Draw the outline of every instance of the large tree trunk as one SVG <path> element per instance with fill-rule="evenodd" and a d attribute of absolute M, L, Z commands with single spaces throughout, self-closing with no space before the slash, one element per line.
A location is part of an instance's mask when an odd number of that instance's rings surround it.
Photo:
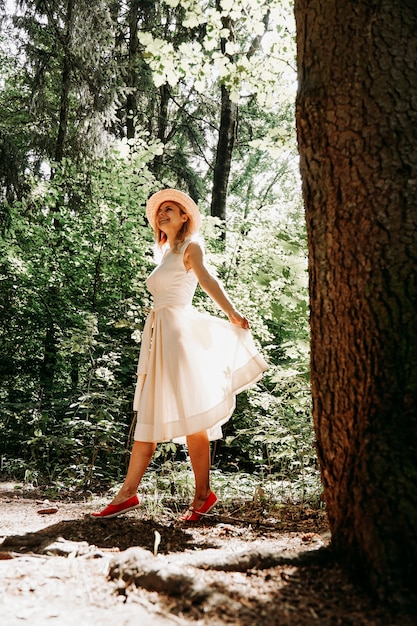
<path fill-rule="evenodd" d="M 341 559 L 382 598 L 390 596 L 394 601 L 416 603 L 417 553 L 417 241 L 417 13 L 413 0 L 351 2 L 336 0 L 296 0 L 299 79 L 297 125 L 309 241 L 311 316 L 311 373 L 317 446 L 334 548 Z"/>

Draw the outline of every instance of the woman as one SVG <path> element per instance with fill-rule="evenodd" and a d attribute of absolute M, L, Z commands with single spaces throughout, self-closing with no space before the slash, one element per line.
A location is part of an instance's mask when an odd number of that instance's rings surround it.
<path fill-rule="evenodd" d="M 154 307 L 145 323 L 137 373 L 138 377 L 133 407 L 138 414 L 130 462 L 125 480 L 118 494 L 103 511 L 91 515 L 96 518 L 109 519 L 138 507 L 139 501 L 136 492 L 156 448 L 156 443 L 171 440 L 187 443 L 195 480 L 194 498 L 188 510 L 180 519 L 189 522 L 196 522 L 216 504 L 217 498 L 210 486 L 210 455 L 209 442 L 222 436 L 221 425 L 228 421 L 235 407 L 235 395 L 258 380 L 268 366 L 254 346 L 247 318 L 237 311 L 216 278 L 212 276 L 205 265 L 203 251 L 197 235 L 201 221 L 201 217 L 197 206 L 189 196 L 175 189 L 165 189 L 154 194 L 147 202 L 146 215 L 155 233 L 156 244 L 163 258 L 147 279 L 147 286 L 154 297 Z M 231 323 L 216 317 L 196 311 L 191 304 L 198 283 L 227 315 Z"/>

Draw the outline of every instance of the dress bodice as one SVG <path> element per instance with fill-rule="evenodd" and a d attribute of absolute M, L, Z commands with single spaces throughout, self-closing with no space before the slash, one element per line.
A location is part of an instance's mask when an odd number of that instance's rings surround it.
<path fill-rule="evenodd" d="M 166 250 L 160 263 L 152 272 L 146 280 L 146 285 L 154 299 L 154 309 L 167 306 L 185 306 L 191 304 L 197 285 L 197 279 L 193 270 L 186 270 L 183 260 L 185 250 L 190 242 L 190 240 L 186 240 L 182 245 L 178 254 L 169 249 Z"/>

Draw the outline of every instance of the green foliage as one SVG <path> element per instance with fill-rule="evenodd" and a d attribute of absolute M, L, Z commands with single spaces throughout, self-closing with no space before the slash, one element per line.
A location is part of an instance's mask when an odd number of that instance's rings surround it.
<path fill-rule="evenodd" d="M 12 83 L 7 85 L 7 92 L 11 90 L 14 96 L 11 112 L 18 113 L 22 124 L 27 131 L 33 158 L 42 166 L 42 160 L 46 153 L 50 159 L 55 157 L 58 143 L 63 142 L 65 155 L 75 160 L 95 154 L 106 145 L 106 136 L 102 127 L 103 121 L 108 124 L 114 117 L 116 103 L 122 89 L 118 80 L 125 68 L 125 62 L 114 54 L 116 27 L 111 3 L 104 1 L 91 4 L 76 0 L 70 3 L 56 0 L 47 3 L 34 0 L 25 0 L 13 16 L 13 23 L 19 35 L 11 44 L 16 53 L 16 58 L 24 66 L 15 89 Z"/>
<path fill-rule="evenodd" d="M 152 71 L 155 84 L 160 86 L 166 83 L 173 87 L 183 80 L 193 80 L 196 91 L 201 94 L 206 92 L 214 74 L 227 88 L 233 101 L 237 102 L 249 93 L 256 95 L 261 106 L 273 107 L 282 97 L 284 83 L 288 83 L 292 72 L 288 70 L 288 59 L 294 60 L 293 13 L 291 3 L 282 0 L 258 1 L 248 3 L 223 1 L 217 2 L 194 0 L 165 0 L 165 4 L 171 7 L 182 7 L 184 11 L 182 26 L 189 29 L 189 39 L 180 43 L 156 36 L 151 32 L 142 32 L 139 38 L 144 47 L 147 61 Z M 194 40 L 191 34 L 197 30 L 203 34 L 199 40 Z M 219 49 L 219 41 L 227 40 L 224 51 Z M 258 45 L 264 37 L 263 46 Z"/>
<path fill-rule="evenodd" d="M 67 159 L 55 168 L 54 176 L 48 181 L 33 179 L 31 192 L 24 202 L 17 202 L 12 206 L 13 226 L 4 238 L 2 272 L 3 299 L 0 305 L 2 359 L 0 364 L 3 384 L 3 400 L 8 418 L 2 422 L 8 455 L 19 454 L 22 443 L 27 447 L 28 456 L 51 475 L 51 466 L 62 468 L 71 459 L 70 468 L 80 467 L 86 481 L 90 481 L 98 456 L 113 457 L 110 474 L 119 462 L 117 449 L 126 437 L 126 417 L 131 400 L 138 347 L 132 339 L 143 324 L 149 300 L 143 281 L 153 263 L 149 257 L 150 234 L 144 223 L 143 206 L 153 179 L 145 164 L 160 149 L 138 139 L 132 147 L 122 146 L 125 155 L 116 152 L 81 169 Z M 42 373 L 47 347 L 55 355 L 47 372 Z"/>
<path fill-rule="evenodd" d="M 253 471 L 267 493 L 292 491 L 302 500 L 317 484 L 308 377 L 309 346 L 306 247 L 295 141 L 293 93 L 295 83 L 292 14 L 288 2 L 199 2 L 192 0 L 157 2 L 150 13 L 146 2 L 128 5 L 103 1 L 92 8 L 75 1 L 73 17 L 67 15 L 67 4 L 58 0 L 49 6 L 29 1 L 17 22 L 19 37 L 9 23 L 0 38 L 0 284 L 0 436 L 3 473 L 38 483 L 54 481 L 57 487 L 80 486 L 96 488 L 123 477 L 127 460 L 126 450 L 141 330 L 151 301 L 144 282 L 152 266 L 152 234 L 144 218 L 144 206 L 148 194 L 165 185 L 188 189 L 206 215 L 209 211 L 219 115 L 219 83 L 225 84 L 239 104 L 239 127 L 229 185 L 225 246 L 218 221 L 208 217 L 202 220 L 208 259 L 236 304 L 249 318 L 255 339 L 271 367 L 257 387 L 239 396 L 233 420 L 227 425 L 226 440 L 213 448 L 219 490 L 223 469 Z M 161 488 L 171 490 L 173 469 L 184 470 L 185 450 L 169 442 L 158 447 L 154 462 Z M 199 290 L 194 304 L 219 316 L 218 308 Z M 63 153 L 55 159 L 61 130 Z M 69 58 L 72 63 L 67 81 L 64 70 Z M 60 117 L 65 103 L 66 126 Z M 16 55 L 8 54 L 12 46 L 18 46 Z M 248 480 L 248 493 L 257 488 Z"/>

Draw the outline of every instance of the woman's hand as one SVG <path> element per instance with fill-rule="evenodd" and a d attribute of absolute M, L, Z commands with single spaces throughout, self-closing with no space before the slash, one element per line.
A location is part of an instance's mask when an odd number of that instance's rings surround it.
<path fill-rule="evenodd" d="M 246 330 L 249 329 L 249 322 L 247 318 L 239 313 L 237 310 L 233 309 L 232 310 L 228 312 L 228 316 L 231 323 L 237 325 Z"/>

